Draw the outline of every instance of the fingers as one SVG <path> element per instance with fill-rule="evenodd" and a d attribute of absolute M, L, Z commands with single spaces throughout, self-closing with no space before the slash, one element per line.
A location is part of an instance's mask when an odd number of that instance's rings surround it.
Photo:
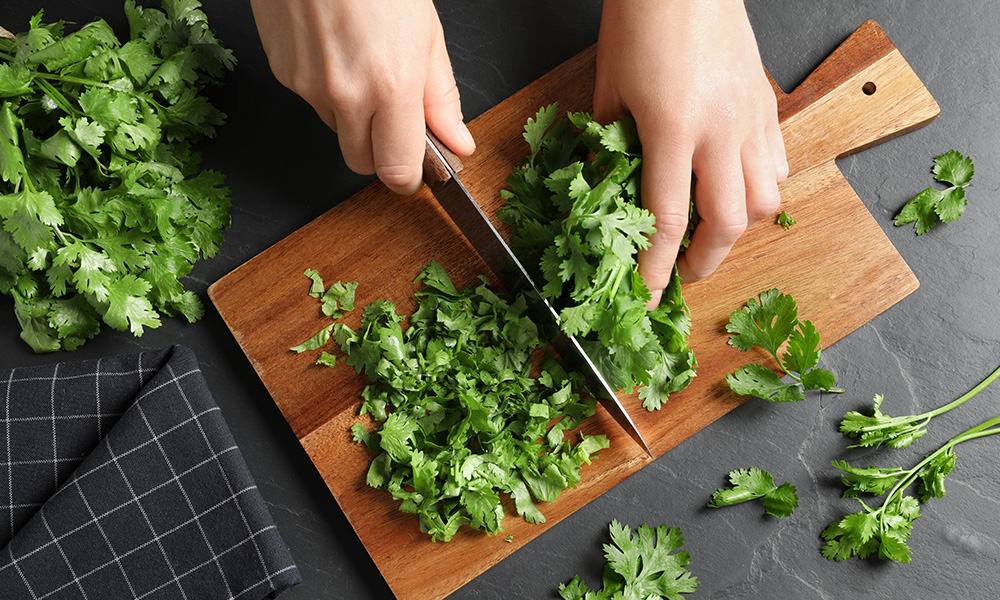
<path fill-rule="evenodd" d="M 425 146 L 425 124 L 422 99 L 419 87 L 409 86 L 404 92 L 388 94 L 378 102 L 376 111 L 371 119 L 371 141 L 372 159 L 376 175 L 394 192 L 405 195 L 414 194 L 422 186 L 422 162 Z"/>
<path fill-rule="evenodd" d="M 675 261 L 688 223 L 692 166 L 691 160 L 693 146 L 689 140 L 680 136 L 645 135 L 640 132 L 640 138 L 649 141 L 644 148 L 641 186 L 644 207 L 652 212 L 656 219 L 656 231 L 650 238 L 650 246 L 638 254 L 638 271 L 653 295 L 647 306 L 650 310 L 659 304 L 663 289 L 670 283 Z"/>
<path fill-rule="evenodd" d="M 684 281 L 694 281 L 708 276 L 715 270 L 747 227 L 748 219 L 744 178 L 740 146 L 727 143 L 720 143 L 697 155 L 694 167 L 697 178 L 695 193 L 699 214 L 701 219 L 692 236 L 690 245 L 678 261 L 678 269 Z"/>
<path fill-rule="evenodd" d="M 780 201 L 778 189 L 778 177 L 776 173 L 775 157 L 768 143 L 761 138 L 745 145 L 742 150 L 742 163 L 745 192 L 747 219 L 749 225 L 772 215 L 777 211 Z"/>
<path fill-rule="evenodd" d="M 475 149 L 475 142 L 463 119 L 460 97 L 447 51 L 443 35 L 439 34 L 435 38 L 432 45 L 423 97 L 424 115 L 427 125 L 441 141 L 459 156 L 469 156 Z"/>
<path fill-rule="evenodd" d="M 767 145 L 773 161 L 776 178 L 776 183 L 781 183 L 786 179 L 789 173 L 789 169 L 784 142 L 777 116 L 777 112 L 775 107 L 765 126 L 764 132 Z"/>

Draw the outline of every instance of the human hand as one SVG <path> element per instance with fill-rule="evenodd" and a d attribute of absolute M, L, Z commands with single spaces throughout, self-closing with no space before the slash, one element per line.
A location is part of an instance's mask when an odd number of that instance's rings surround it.
<path fill-rule="evenodd" d="M 735 0 L 605 0 L 597 52 L 597 73 L 594 97 L 595 118 L 606 124 L 624 114 L 633 115 L 643 147 L 642 204 L 656 216 L 656 233 L 651 236 L 649 248 L 639 253 L 638 269 L 654 296 L 648 308 L 658 305 L 663 288 L 669 283 L 675 259 L 685 282 L 705 278 L 717 268 L 748 225 L 775 212 L 779 204 L 778 184 L 787 177 L 788 167 L 777 117 L 775 96 L 762 67 L 756 42 L 742 2 Z M 692 174 L 696 176 L 695 195 L 700 221 L 685 252 L 678 257 L 681 240 L 687 228 Z"/>
<path fill-rule="evenodd" d="M 459 95 L 445 45 L 442 26 L 431 0 L 251 0 L 254 16 L 272 70 L 279 81 L 307 101 L 330 128 L 336 131 L 346 164 L 353 171 L 365 175 L 375 173 L 393 192 L 411 194 L 420 189 L 426 126 L 457 155 L 468 156 L 476 146 L 463 120 Z"/>

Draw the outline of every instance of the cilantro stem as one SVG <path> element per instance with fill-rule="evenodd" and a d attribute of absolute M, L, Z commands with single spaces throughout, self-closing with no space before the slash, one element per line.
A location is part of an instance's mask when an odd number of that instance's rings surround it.
<path fill-rule="evenodd" d="M 786 369 L 782 360 L 778 356 L 777 352 L 770 352 L 771 355 L 775 360 L 783 372 L 788 376 L 798 383 L 804 385 L 802 379 Z M 842 388 L 831 387 L 827 390 L 821 390 L 823 391 L 827 391 L 831 393 L 844 393 L 846 389 Z"/>
<path fill-rule="evenodd" d="M 73 108 L 66 97 L 57 89 L 47 81 L 43 80 L 38 80 L 37 83 L 43 90 L 47 96 L 51 99 L 67 114 L 73 116 L 79 116 L 80 112 Z"/>
<path fill-rule="evenodd" d="M 917 415 L 906 416 L 893 418 L 879 424 L 866 426 L 861 429 L 861 433 L 865 433 L 894 428 L 902 424 L 915 424 L 922 421 L 917 427 L 924 427 L 933 418 L 956 408 L 976 395 L 1000 377 L 1000 367 L 999 367 L 972 389 L 957 399 L 936 409 Z"/>
<path fill-rule="evenodd" d="M 915 482 L 923 468 L 934 461 L 937 457 L 949 451 L 960 443 L 967 441 L 1000 433 L 1000 415 L 971 428 L 957 435 L 933 452 L 927 455 L 911 469 L 904 471 L 906 475 L 892 487 L 886 496 L 882 506 L 874 511 L 878 516 L 880 524 L 883 524 L 882 518 L 886 507 L 891 504 L 892 498 L 897 495 L 901 495 L 903 491 Z"/>
<path fill-rule="evenodd" d="M 987 387 L 1000 376 L 1000 367 L 999 367 L 980 383 L 971 390 L 959 398 L 952 402 L 937 409 L 928 412 L 921 415 L 930 418 L 941 414 L 959 406 L 966 401 L 970 399 Z"/>

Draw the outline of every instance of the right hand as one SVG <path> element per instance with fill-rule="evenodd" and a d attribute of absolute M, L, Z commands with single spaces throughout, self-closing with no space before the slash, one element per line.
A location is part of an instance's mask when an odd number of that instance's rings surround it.
<path fill-rule="evenodd" d="M 476 146 L 462 119 L 460 99 L 446 48 L 441 24 L 432 0 L 250 0 L 268 62 L 278 81 L 305 99 L 328 126 L 336 132 L 347 167 L 360 174 L 376 174 L 393 192 L 411 195 L 421 187 L 426 126 L 458 156 L 469 156 Z"/>

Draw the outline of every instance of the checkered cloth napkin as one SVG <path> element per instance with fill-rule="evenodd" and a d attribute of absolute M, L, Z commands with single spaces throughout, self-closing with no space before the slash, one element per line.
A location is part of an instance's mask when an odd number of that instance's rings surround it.
<path fill-rule="evenodd" d="M 189 348 L 177 346 L 162 350 L 98 360 L 0 371 L 0 599 L 114 599 L 254 600 L 273 598 L 301 579 Z"/>

